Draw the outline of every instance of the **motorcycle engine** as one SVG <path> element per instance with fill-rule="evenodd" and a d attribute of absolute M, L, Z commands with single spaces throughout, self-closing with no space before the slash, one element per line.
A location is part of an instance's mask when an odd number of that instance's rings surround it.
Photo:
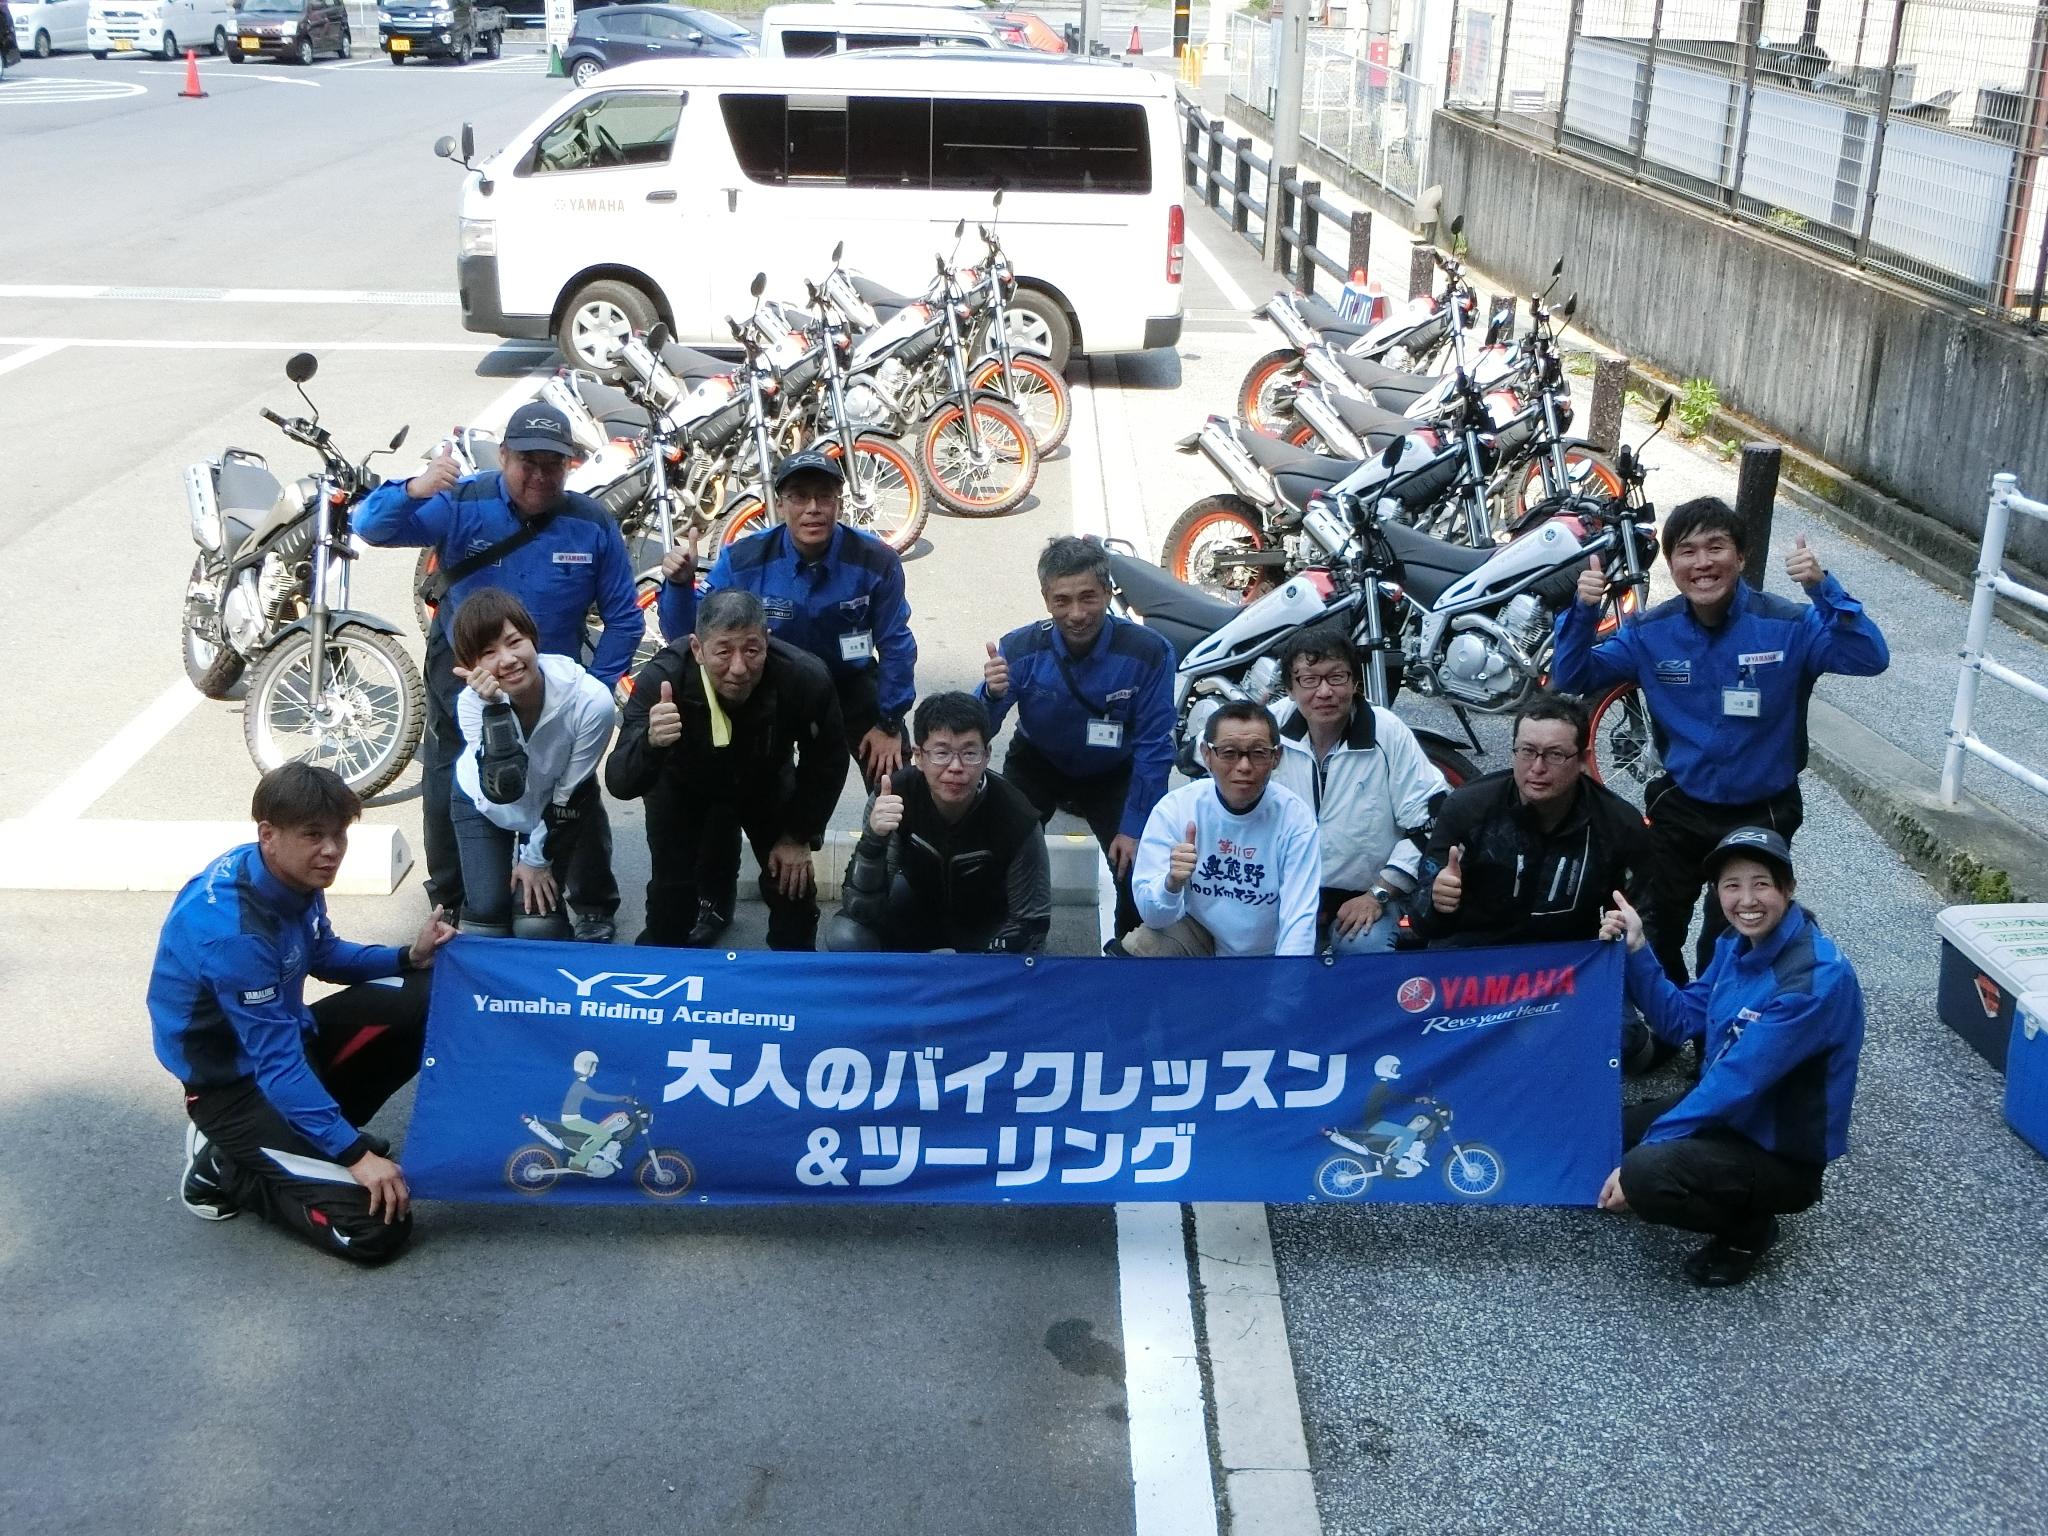
<path fill-rule="evenodd" d="M 845 392 L 847 410 L 857 428 L 883 427 L 901 411 L 901 405 L 910 382 L 910 372 L 904 364 L 895 358 L 886 358 L 870 374 L 847 381 Z"/>
<path fill-rule="evenodd" d="M 294 581 L 291 570 L 276 551 L 266 554 L 261 568 L 260 594 L 264 616 L 274 621 L 287 618 L 295 604 L 298 583 Z"/>
<path fill-rule="evenodd" d="M 1520 689 L 1532 657 L 1538 652 L 1549 630 L 1548 615 L 1541 602 L 1526 592 L 1509 601 L 1495 621 L 1473 616 L 1459 621 L 1458 631 L 1447 645 L 1440 674 L 1446 691 L 1473 702 L 1490 704 Z"/>
<path fill-rule="evenodd" d="M 267 627 L 267 622 L 257 574 L 254 569 L 244 569 L 227 593 L 222 606 L 221 625 L 223 634 L 235 650 L 246 655 L 258 645 Z"/>

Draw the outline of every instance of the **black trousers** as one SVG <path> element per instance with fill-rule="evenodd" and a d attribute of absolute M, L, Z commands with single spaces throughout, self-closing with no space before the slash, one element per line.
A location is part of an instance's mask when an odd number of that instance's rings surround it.
<path fill-rule="evenodd" d="M 1002 776 L 1024 794 L 1038 812 L 1042 826 L 1058 810 L 1078 815 L 1087 823 L 1107 859 L 1111 843 L 1118 834 L 1129 792 L 1132 767 L 1128 760 L 1119 768 L 1093 776 L 1073 776 L 1062 771 L 1021 735 L 1013 735 L 1002 769 Z M 1117 935 L 1128 933 L 1140 925 L 1127 872 L 1115 878 Z"/>
<path fill-rule="evenodd" d="M 423 816 L 428 900 L 455 915 L 462 911 L 465 895 L 460 849 L 453 826 L 450 803 L 455 765 L 465 748 L 455 702 L 464 684 L 454 676 L 452 652 L 438 621 L 433 626 L 426 645 L 427 721 L 419 752 L 423 768 Z M 567 901 L 580 918 L 612 918 L 621 901 L 612 866 L 612 831 L 601 790 L 584 812 L 574 853 L 559 873 Z"/>
<path fill-rule="evenodd" d="M 1639 1143 L 1652 1124 L 1685 1096 L 1678 1094 L 1623 1106 L 1623 1158 L 1620 1168 L 1622 1188 L 1630 1208 L 1648 1221 L 1729 1239 L 1740 1247 L 1759 1239 L 1771 1216 L 1807 1210 L 1821 1199 L 1823 1167 L 1780 1157 L 1738 1133 L 1724 1130 L 1702 1132 L 1681 1139 L 1644 1146 Z"/>
<path fill-rule="evenodd" d="M 984 953 L 1007 919 L 1003 916 L 981 922 L 970 922 L 921 900 L 900 873 L 892 881 L 883 927 L 879 930 L 836 912 L 827 928 L 825 949 L 839 953 L 884 952 L 928 953 L 946 948 L 960 953 Z"/>
<path fill-rule="evenodd" d="M 698 916 L 700 895 L 717 902 L 721 896 L 729 913 L 737 878 L 737 836 L 744 830 L 762 869 L 758 885 L 769 911 L 768 944 L 774 950 L 814 951 L 820 912 L 814 893 L 795 899 L 784 897 L 767 872 L 769 852 L 785 834 L 781 809 L 791 786 L 785 781 L 782 796 L 748 805 L 704 801 L 665 782 L 643 797 L 651 868 L 646 897 L 646 925 L 636 942 L 643 945 L 683 947 Z M 705 883 L 707 864 L 726 883 L 715 887 Z M 734 845 L 729 865 L 724 856 L 726 841 Z"/>
<path fill-rule="evenodd" d="M 717 908 L 729 921 L 732 913 L 740 866 L 740 825 L 725 807 L 712 807 L 696 844 L 698 850 L 695 883 L 699 895 Z M 839 697 L 846 745 L 863 777 L 865 789 L 874 790 L 876 781 L 860 761 L 859 741 L 879 723 L 879 672 L 875 667 L 850 675 L 834 674 L 835 689 Z"/>
<path fill-rule="evenodd" d="M 1706 970 L 1716 939 L 1728 926 L 1717 899 L 1706 885 L 1701 863 L 1725 835 L 1743 826 L 1759 826 L 1777 831 L 1789 843 L 1803 821 L 1803 802 L 1797 782 L 1776 796 L 1742 805 L 1721 805 L 1692 799 L 1665 774 L 1649 783 L 1645 797 L 1651 853 L 1647 922 L 1652 948 L 1667 976 L 1681 987 L 1688 981 L 1684 942 L 1703 889 L 1706 897 L 1701 936 L 1694 952 L 1694 976 Z"/>
<path fill-rule="evenodd" d="M 388 1224 L 369 1214 L 369 1193 L 315 1144 L 303 1137 L 267 1099 L 252 1076 L 224 1086 L 186 1090 L 186 1113 L 211 1143 L 223 1187 L 236 1204 L 281 1227 L 325 1253 L 361 1264 L 375 1264 L 396 1256 L 411 1239 L 410 1215 Z M 430 976 L 416 972 L 397 984 L 368 983 L 353 985 L 312 1005 L 318 1031 L 308 1053 L 311 1065 L 348 1120 L 359 1129 L 418 1072 L 423 1048 Z"/>

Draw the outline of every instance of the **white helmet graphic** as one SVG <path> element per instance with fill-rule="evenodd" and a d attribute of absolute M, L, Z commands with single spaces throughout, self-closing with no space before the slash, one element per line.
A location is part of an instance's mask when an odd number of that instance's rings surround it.
<path fill-rule="evenodd" d="M 595 1051 L 583 1050 L 576 1055 L 573 1062 L 573 1071 L 580 1077 L 586 1078 L 594 1075 L 600 1061 Z"/>
<path fill-rule="evenodd" d="M 1401 1065 L 1398 1057 L 1388 1054 L 1378 1059 L 1374 1066 L 1375 1075 L 1382 1081 L 1390 1082 L 1399 1078 Z"/>

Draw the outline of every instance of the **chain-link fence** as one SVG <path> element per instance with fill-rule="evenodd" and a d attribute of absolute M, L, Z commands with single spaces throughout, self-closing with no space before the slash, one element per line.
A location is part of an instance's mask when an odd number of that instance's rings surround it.
<path fill-rule="evenodd" d="M 1388 65 L 1386 42 L 1355 41 L 1357 33 L 1334 31 L 1311 33 L 1306 43 L 1301 126 L 1303 142 L 1411 204 L 1425 184 L 1429 125 L 1436 103 L 1436 92 L 1424 82 Z M 1276 82 L 1273 57 L 1276 26 L 1238 13 L 1230 23 L 1231 95 L 1267 116 L 1274 116 Z"/>
<path fill-rule="evenodd" d="M 1499 125 L 1950 298 L 2040 324 L 2043 295 L 2042 78 L 2048 51 L 2048 0 L 1462 0 L 1456 20 L 1447 102 Z"/>

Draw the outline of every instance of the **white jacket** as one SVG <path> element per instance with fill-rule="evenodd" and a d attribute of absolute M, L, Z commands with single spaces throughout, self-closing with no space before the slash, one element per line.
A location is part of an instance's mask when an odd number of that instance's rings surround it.
<path fill-rule="evenodd" d="M 454 769 L 459 789 L 492 824 L 523 837 L 518 859 L 533 867 L 546 866 L 544 808 L 550 802 L 565 806 L 576 788 L 595 771 L 612 735 L 616 714 L 611 691 L 573 659 L 546 652 L 536 657 L 544 688 L 540 714 L 530 735 L 523 734 L 527 751 L 527 786 L 519 801 L 503 804 L 490 801 L 482 792 L 478 757 L 481 749 L 483 704 L 477 693 L 465 686 L 457 697 L 457 713 L 466 746 Z"/>
<path fill-rule="evenodd" d="M 1322 887 L 1363 893 L 1379 882 L 1382 869 L 1398 871 L 1415 885 L 1435 800 L 1448 793 L 1448 785 L 1405 722 L 1391 712 L 1359 700 L 1346 732 L 1319 763 L 1309 740 L 1308 723 L 1291 700 L 1281 699 L 1272 708 L 1280 725 L 1281 757 L 1272 778 L 1306 800 L 1316 816 L 1321 839 Z"/>
<path fill-rule="evenodd" d="M 1165 929 L 1184 916 L 1193 918 L 1213 935 L 1218 956 L 1313 955 L 1315 943 L 1320 864 L 1315 819 L 1307 804 L 1291 791 L 1270 781 L 1259 802 L 1241 816 L 1224 805 L 1213 779 L 1203 778 L 1166 793 L 1153 809 L 1140 842 L 1133 873 L 1133 898 L 1141 919 L 1150 927 Z M 1196 826 L 1197 867 L 1192 878 L 1177 893 L 1165 890 L 1172 846 L 1183 840 L 1190 822 Z"/>

